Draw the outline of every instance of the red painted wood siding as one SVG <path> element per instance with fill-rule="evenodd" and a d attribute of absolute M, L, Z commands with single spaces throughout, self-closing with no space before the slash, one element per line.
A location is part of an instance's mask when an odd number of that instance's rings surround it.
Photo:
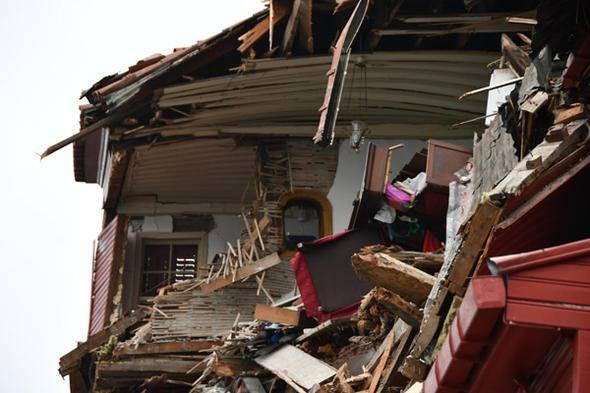
<path fill-rule="evenodd" d="M 112 302 L 112 298 L 116 289 L 116 281 L 117 273 L 122 262 L 123 249 L 125 241 L 126 218 L 122 216 L 116 216 L 103 230 L 98 238 L 93 271 L 92 278 L 89 328 L 88 335 L 92 335 L 100 331 L 109 324 L 109 317 L 113 309 Z"/>

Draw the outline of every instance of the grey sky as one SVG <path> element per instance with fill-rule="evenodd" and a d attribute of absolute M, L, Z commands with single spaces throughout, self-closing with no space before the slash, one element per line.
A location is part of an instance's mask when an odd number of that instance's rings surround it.
<path fill-rule="evenodd" d="M 57 371 L 59 357 L 85 338 L 87 332 L 92 242 L 100 230 L 100 191 L 98 186 L 74 183 L 70 146 L 40 162 L 37 156 L 44 148 L 78 130 L 78 94 L 104 75 L 123 70 L 141 58 L 157 52 L 168 53 L 175 47 L 186 46 L 207 37 L 261 9 L 261 0 L 186 1 L 122 0 L 51 0 L 2 0 L 0 23 L 1 70 L 0 75 L 0 112 L 3 140 L 0 144 L 0 154 L 2 181 L 0 197 L 1 215 L 0 240 L 2 281 L 0 285 L 0 392 L 68 392 L 67 381 L 62 381 Z"/>

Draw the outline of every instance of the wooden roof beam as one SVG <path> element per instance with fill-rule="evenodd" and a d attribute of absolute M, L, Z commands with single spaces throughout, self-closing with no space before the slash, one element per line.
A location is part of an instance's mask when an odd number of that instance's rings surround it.
<path fill-rule="evenodd" d="M 312 28 L 312 0 L 300 0 L 299 17 L 299 44 L 307 53 L 312 54 L 314 53 L 314 40 Z"/>
<path fill-rule="evenodd" d="M 302 0 L 294 0 L 292 6 L 291 12 L 285 30 L 281 47 L 281 51 L 284 55 L 288 55 L 291 51 L 297 29 L 299 25 L 300 13 L 300 8 L 302 4 Z"/>
<path fill-rule="evenodd" d="M 375 21 L 373 25 L 374 28 L 383 28 L 390 25 L 394 19 L 405 0 L 383 0 L 375 4 L 373 11 L 375 15 Z M 366 49 L 369 51 L 373 51 L 378 45 L 383 35 L 377 33 L 373 30 L 371 30 L 366 41 Z"/>

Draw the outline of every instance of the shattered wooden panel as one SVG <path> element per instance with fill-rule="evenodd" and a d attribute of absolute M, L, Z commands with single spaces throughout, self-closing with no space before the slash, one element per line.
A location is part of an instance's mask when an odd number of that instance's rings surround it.
<path fill-rule="evenodd" d="M 267 303 L 267 297 L 261 292 L 257 295 L 258 284 L 252 279 L 242 283 L 238 282 L 232 285 L 207 294 L 198 289 L 187 291 L 180 289 L 166 293 L 155 298 L 154 303 L 158 311 L 153 313 L 151 321 L 152 339 L 156 342 L 160 341 L 190 339 L 227 334 L 237 320 L 241 322 L 253 320 L 256 303 Z M 287 280 L 284 268 L 288 262 L 283 262 L 266 272 L 263 286 L 276 298 L 293 289 L 294 285 L 293 278 Z"/>

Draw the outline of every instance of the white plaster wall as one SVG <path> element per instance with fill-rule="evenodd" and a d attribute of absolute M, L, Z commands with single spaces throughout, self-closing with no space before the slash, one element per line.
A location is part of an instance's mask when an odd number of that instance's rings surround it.
<path fill-rule="evenodd" d="M 244 227 L 243 221 L 241 217 L 237 215 L 213 215 L 215 222 L 215 227 L 208 235 L 208 254 L 207 261 L 210 263 L 217 252 L 221 252 L 227 249 L 227 241 L 234 245 L 240 236 L 241 232 Z"/>
<path fill-rule="evenodd" d="M 339 142 L 339 150 L 338 165 L 335 179 L 333 185 L 328 194 L 328 198 L 332 204 L 333 212 L 333 232 L 338 233 L 347 229 L 353 206 L 353 202 L 360 188 L 363 176 L 368 143 L 366 141 L 357 152 L 351 149 L 348 139 L 344 139 Z M 403 148 L 397 149 L 393 152 L 390 179 L 394 178 L 404 166 L 410 161 L 414 154 L 418 152 L 426 146 L 426 142 L 419 140 L 371 140 L 371 142 L 379 146 L 392 146 L 401 143 L 405 144 Z M 448 141 L 452 143 L 467 145 L 472 145 L 472 140 L 454 140 Z"/>

